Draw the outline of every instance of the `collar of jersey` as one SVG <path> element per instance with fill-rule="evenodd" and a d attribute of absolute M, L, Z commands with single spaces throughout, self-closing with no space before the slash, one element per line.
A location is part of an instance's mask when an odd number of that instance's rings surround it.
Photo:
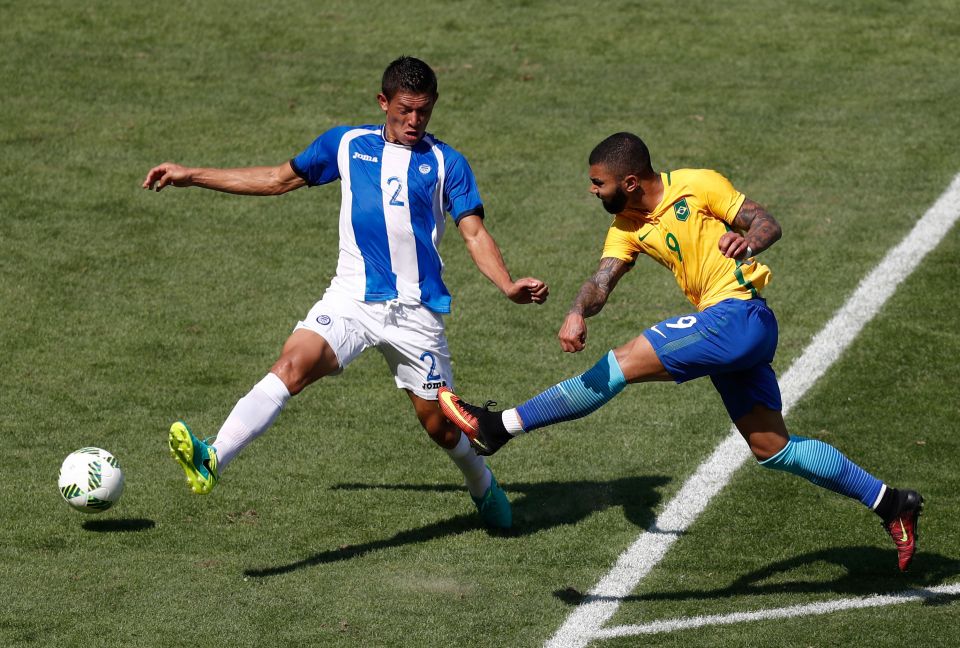
<path fill-rule="evenodd" d="M 385 134 L 385 124 L 380 126 L 380 132 L 381 138 L 386 146 L 392 146 L 408 150 L 411 150 L 417 145 L 409 146 L 392 142 L 386 139 Z M 423 137 L 416 143 L 419 144 L 426 136 L 426 132 Z"/>

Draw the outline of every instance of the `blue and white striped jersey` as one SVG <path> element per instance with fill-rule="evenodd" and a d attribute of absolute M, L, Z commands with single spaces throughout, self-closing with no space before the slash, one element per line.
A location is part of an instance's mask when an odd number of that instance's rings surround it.
<path fill-rule="evenodd" d="M 482 214 L 482 203 L 472 170 L 462 154 L 428 134 L 412 148 L 387 142 L 383 135 L 383 126 L 344 127 L 332 128 L 319 136 L 308 148 L 291 160 L 292 169 L 310 185 L 321 185 L 340 179 L 342 192 L 339 229 L 339 255 L 337 271 L 330 288 L 364 301 L 411 300 L 420 302 L 434 312 L 449 313 L 451 297 L 442 280 L 443 265 L 437 247 L 444 231 L 444 212 L 450 213 L 455 223 L 467 215 Z"/>

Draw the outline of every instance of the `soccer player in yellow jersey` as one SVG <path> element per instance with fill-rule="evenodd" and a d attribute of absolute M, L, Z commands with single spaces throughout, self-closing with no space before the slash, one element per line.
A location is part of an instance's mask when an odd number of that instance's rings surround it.
<path fill-rule="evenodd" d="M 515 408 L 499 412 L 469 404 L 447 389 L 440 389 L 441 409 L 468 437 L 481 454 L 492 454 L 515 435 L 559 422 L 583 417 L 606 403 L 630 383 L 671 380 L 678 383 L 709 375 L 729 414 L 761 466 L 797 474 L 820 486 L 858 500 L 878 514 L 897 547 L 899 569 L 906 571 L 917 548 L 918 522 L 924 499 L 915 491 L 890 488 L 824 441 L 789 435 L 783 419 L 779 386 L 771 365 L 778 341 L 778 321 L 760 294 L 771 278 L 770 269 L 755 258 L 781 237 L 780 224 L 761 206 L 738 191 L 716 171 L 687 169 L 658 173 L 653 170 L 646 144 L 632 133 L 616 133 L 598 144 L 589 156 L 591 191 L 615 217 L 607 235 L 598 270 L 583 284 L 557 336 L 564 352 L 581 352 L 587 340 L 586 318 L 599 313 L 620 279 L 643 253 L 669 269 L 697 311 L 659 322 L 619 348 L 611 350 L 587 372 L 561 382 Z"/>

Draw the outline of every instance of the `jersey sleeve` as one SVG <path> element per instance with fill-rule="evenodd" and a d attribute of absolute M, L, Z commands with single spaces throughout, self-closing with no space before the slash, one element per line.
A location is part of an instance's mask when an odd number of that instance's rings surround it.
<path fill-rule="evenodd" d="M 312 186 L 327 184 L 341 177 L 337 160 L 339 145 L 343 135 L 350 127 L 338 127 L 329 130 L 320 135 L 303 151 L 291 160 L 290 164 L 294 172 Z"/>
<path fill-rule="evenodd" d="M 468 215 L 483 215 L 482 202 L 474 174 L 465 157 L 452 149 L 448 148 L 443 152 L 448 161 L 445 168 L 444 190 L 444 208 L 451 216 L 455 222 Z"/>
<path fill-rule="evenodd" d="M 608 230 L 605 241 L 601 258 L 615 258 L 633 264 L 641 251 L 636 235 L 637 223 L 621 217 L 616 217 Z"/>
<path fill-rule="evenodd" d="M 728 224 L 732 224 L 745 199 L 745 195 L 736 190 L 727 178 L 715 171 L 703 170 L 699 179 L 705 203 L 711 213 Z"/>

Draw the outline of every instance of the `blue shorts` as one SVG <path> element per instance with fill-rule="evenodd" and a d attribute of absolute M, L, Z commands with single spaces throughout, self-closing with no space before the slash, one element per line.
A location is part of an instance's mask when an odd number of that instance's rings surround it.
<path fill-rule="evenodd" d="M 652 345 L 660 361 L 677 383 L 704 376 L 710 376 L 725 405 L 731 420 L 735 421 L 745 415 L 757 404 L 779 412 L 782 408 L 780 389 L 771 365 L 778 341 L 778 326 L 776 318 L 762 298 L 747 300 L 727 299 L 703 311 L 665 320 L 645 330 L 643 334 Z"/>

